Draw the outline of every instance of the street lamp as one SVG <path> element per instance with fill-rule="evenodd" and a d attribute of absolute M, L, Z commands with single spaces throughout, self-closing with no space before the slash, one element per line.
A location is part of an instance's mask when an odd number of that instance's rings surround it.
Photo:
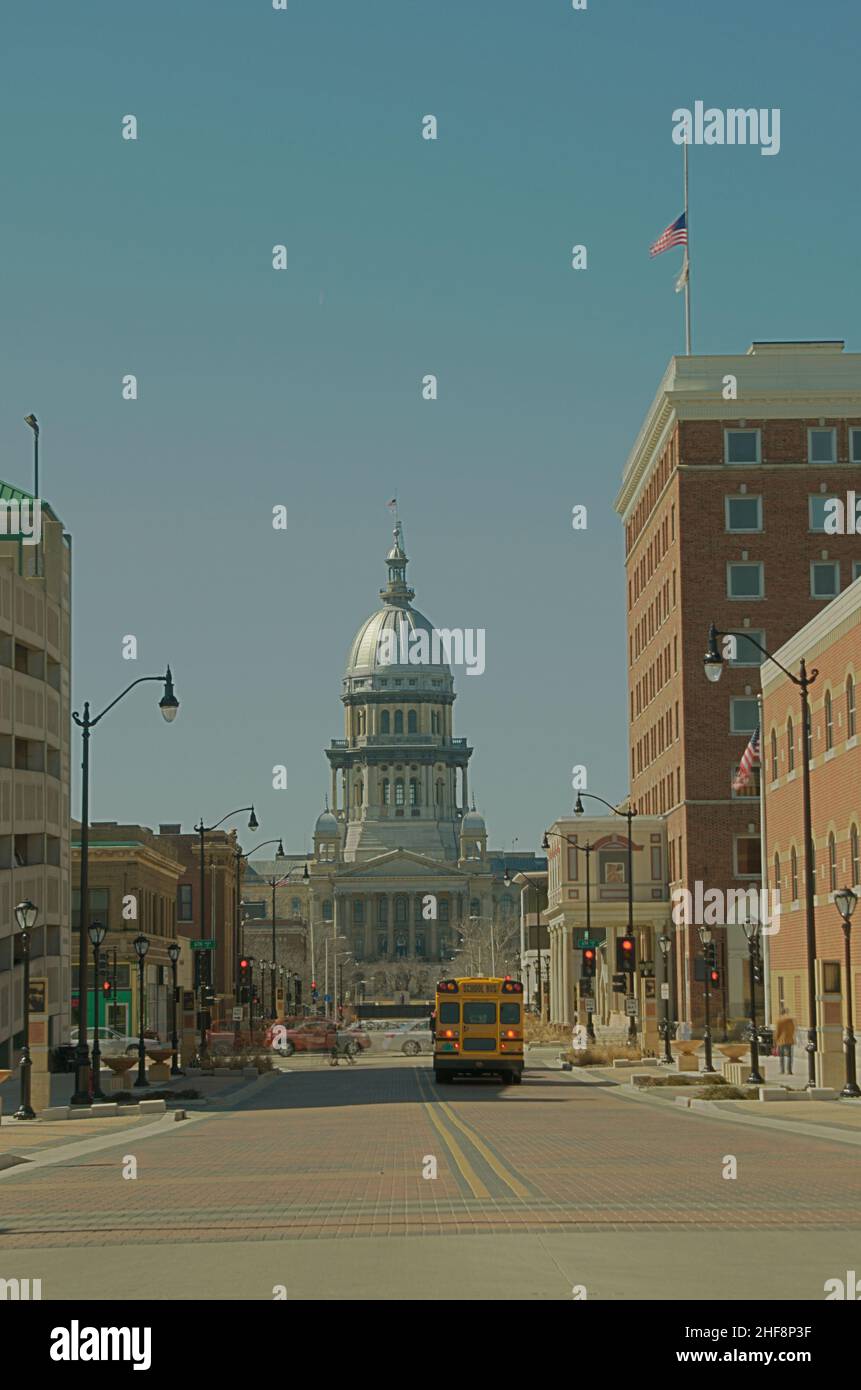
<path fill-rule="evenodd" d="M 270 885 L 272 893 L 272 916 L 271 929 L 273 962 L 277 961 L 276 912 L 276 887 L 289 881 L 296 866 L 294 865 L 287 873 L 279 878 L 273 877 L 264 881 Z M 276 1015 L 276 988 L 274 972 L 271 978 L 271 1016 L 274 1021 Z M 308 865 L 306 861 L 303 871 L 303 882 L 307 884 L 309 877 Z M 283 849 L 280 857 L 284 858 Z M 280 856 L 276 853 L 276 859 Z"/>
<path fill-rule="evenodd" d="M 542 1019 L 544 1015 L 544 996 L 542 980 L 542 959 L 541 952 L 540 895 L 542 890 L 541 886 L 534 883 L 525 872 L 520 869 L 517 873 L 517 878 L 523 879 L 527 886 L 532 888 L 536 895 L 536 938 L 538 1002 L 539 1015 Z M 504 869 L 503 882 L 506 887 L 510 887 L 514 881 L 507 867 Z M 548 978 L 548 1019 L 550 1012 L 549 983 Z"/>
<path fill-rule="evenodd" d="M 20 1105 L 13 1118 L 21 1120 L 31 1120 L 36 1118 L 31 1103 L 31 1061 L 29 1041 L 30 989 L 30 938 L 38 913 L 38 908 L 28 899 L 19 904 L 14 911 L 22 940 L 23 976 L 23 1026 L 24 1037 L 20 1061 Z"/>
<path fill-rule="evenodd" d="M 199 853 L 200 857 L 199 886 L 200 903 L 199 912 L 201 939 L 209 939 L 204 936 L 205 928 L 205 836 L 218 828 L 234 816 L 250 811 L 248 828 L 253 831 L 259 827 L 253 804 L 228 813 L 212 825 L 206 827 L 202 815 L 199 824 L 193 828 L 200 837 Z M 212 958 L 214 950 L 202 952 L 207 962 L 205 973 L 202 960 L 196 973 L 197 981 L 202 995 L 213 983 Z M 208 1008 L 200 1007 L 200 1038 L 198 1052 L 201 1061 L 206 1051 L 206 1030 L 211 1024 Z M 204 972 L 207 978 L 203 980 Z"/>
<path fill-rule="evenodd" d="M 586 942 L 580 945 L 592 946 L 591 931 L 591 854 L 598 848 L 589 842 L 581 843 L 577 840 L 558 831 L 545 831 L 541 847 L 546 850 L 550 849 L 549 838 L 550 834 L 562 839 L 577 850 L 581 850 L 586 856 Z M 587 1005 L 587 1040 L 596 1041 L 592 1007 Z M 592 999 L 595 987 L 593 983 L 589 988 L 592 992 L 587 994 L 587 998 Z M 575 948 L 572 931 L 572 950 Z"/>
<path fill-rule="evenodd" d="M 133 941 L 134 950 L 138 958 L 139 980 L 138 996 L 139 1016 L 138 1063 L 138 1076 L 134 1084 L 135 1088 L 143 1088 L 148 1086 L 145 1061 L 146 1057 L 144 1034 L 144 962 L 149 949 L 149 940 L 144 934 L 139 934 Z"/>
<path fill-rule="evenodd" d="M 178 942 L 171 942 L 166 949 L 172 969 L 172 1033 L 171 1037 L 172 1053 L 170 1076 L 185 1075 L 178 1063 L 177 1002 L 177 978 L 178 962 L 181 952 L 181 948 Z"/>
<path fill-rule="evenodd" d="M 856 1077 L 855 1037 L 853 1023 L 851 958 L 851 919 L 859 899 L 852 889 L 845 887 L 834 894 L 834 902 L 841 916 L 844 935 L 845 958 L 846 1002 L 845 1061 L 846 1065 L 846 1080 L 840 1097 L 855 1098 L 861 1096 Z"/>
<path fill-rule="evenodd" d="M 664 1062 L 672 1065 L 673 1059 L 670 1046 L 671 1025 L 670 1018 L 670 953 L 673 939 L 664 931 L 658 939 L 658 944 L 661 951 L 663 966 L 662 991 L 664 995 L 664 1016 L 663 1021 L 664 1043 Z"/>
<path fill-rule="evenodd" d="M 75 1060 L 76 1088 L 71 1100 L 71 1105 L 90 1105 L 90 1083 L 86 1015 L 88 980 L 88 941 L 87 924 L 89 901 L 89 746 L 91 731 L 109 711 L 140 683 L 155 682 L 163 684 L 163 695 L 158 705 L 166 722 L 174 722 L 180 704 L 175 696 L 171 670 L 168 666 L 164 675 L 141 677 L 135 680 L 95 717 L 91 717 L 89 701 L 84 703 L 82 716 L 73 711 L 72 720 L 81 728 L 83 744 L 80 843 L 81 858 L 79 895 L 80 899 L 78 945 L 78 998 L 79 1016 L 78 1041 Z"/>
<path fill-rule="evenodd" d="M 817 679 L 818 669 L 807 671 L 805 659 L 801 658 L 798 676 L 786 668 L 748 632 L 744 632 L 745 639 L 777 666 L 800 691 L 803 754 L 802 767 L 802 791 L 805 856 L 805 891 L 808 1039 L 806 1049 L 808 1056 L 808 1089 L 816 1087 L 816 1050 L 817 1046 L 815 965 L 816 959 L 815 909 L 815 851 L 813 846 L 810 777 L 810 749 L 812 740 L 808 692 L 810 685 Z M 708 647 L 703 659 L 706 678 L 714 684 L 720 680 L 724 665 L 724 657 L 718 645 L 718 638 L 734 636 L 718 630 L 712 623 L 709 629 Z"/>
<path fill-rule="evenodd" d="M 286 857 L 283 848 L 282 838 L 266 840 L 247 852 L 238 847 L 234 852 L 235 866 L 235 896 L 236 908 L 235 941 L 236 953 L 234 967 L 234 1000 L 237 1005 L 241 1002 L 239 994 L 240 988 L 237 965 L 240 958 L 244 953 L 244 926 L 243 911 L 249 904 L 241 898 L 242 864 L 261 849 L 272 844 L 277 844 L 275 859 L 280 860 Z"/>
<path fill-rule="evenodd" d="M 712 952 L 713 934 L 709 927 L 700 924 L 698 931 L 703 948 L 704 968 L 704 1043 L 705 1047 L 704 1070 L 707 1074 L 713 1071 L 711 1028 L 710 1023 L 710 972 L 712 960 Z"/>
<path fill-rule="evenodd" d="M 39 440 L 40 428 L 35 414 L 31 413 L 24 418 L 27 425 L 31 428 L 34 438 L 34 498 L 39 498 Z"/>
<path fill-rule="evenodd" d="M 761 979 L 761 925 L 757 917 L 752 919 L 748 909 L 747 920 L 742 925 L 748 943 L 749 953 L 750 1023 L 750 1037 L 751 1071 L 747 1082 L 751 1085 L 763 1085 L 764 1079 L 759 1068 L 759 1044 L 756 1015 L 756 985 Z"/>
<path fill-rule="evenodd" d="M 92 922 L 88 928 L 88 937 L 93 948 L 94 964 L 94 1037 L 92 1049 L 93 1098 L 97 1100 L 106 1099 L 100 1085 L 101 1053 L 99 1034 L 100 1022 L 100 1000 L 101 994 L 99 978 L 99 967 L 100 949 L 107 932 L 106 926 L 99 922 Z"/>
<path fill-rule="evenodd" d="M 633 943 L 634 937 L 634 918 L 633 851 L 632 822 L 637 813 L 629 797 L 626 809 L 622 810 L 598 795 L 583 792 L 582 795 L 600 802 L 616 815 L 624 817 L 627 822 L 627 881 L 628 913 L 627 936 Z M 635 1009 L 635 972 L 632 968 L 628 973 L 628 991 L 626 997 L 628 1004 L 628 1040 L 630 1046 L 636 1044 L 637 1036 Z M 574 815 L 585 815 L 580 793 L 578 793 L 574 808 Z"/>

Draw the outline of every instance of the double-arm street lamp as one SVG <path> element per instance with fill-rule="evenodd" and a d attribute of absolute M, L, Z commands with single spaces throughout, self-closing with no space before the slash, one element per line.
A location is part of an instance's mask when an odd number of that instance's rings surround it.
<path fill-rule="evenodd" d="M 138 1074 L 134 1085 L 135 1089 L 149 1086 L 146 1076 L 146 1051 L 144 1033 L 145 1003 L 145 959 L 149 949 L 149 939 L 141 933 L 134 939 L 133 946 L 138 959 L 139 976 L 138 995 L 139 1030 L 138 1045 Z"/>
<path fill-rule="evenodd" d="M 772 654 L 749 633 L 745 632 L 744 637 L 779 668 L 800 691 L 803 754 L 802 768 L 803 825 L 805 857 L 806 941 L 808 1030 L 808 1088 L 816 1087 L 816 1050 L 817 1046 L 815 965 L 816 959 L 815 910 L 815 853 L 813 844 L 810 781 L 810 753 L 812 738 L 808 690 L 817 677 L 818 669 L 807 671 L 805 659 L 801 658 L 798 676 L 777 662 Z M 720 632 L 713 623 L 709 630 L 708 646 L 704 659 L 705 674 L 712 683 L 717 683 L 722 676 L 725 660 L 718 644 L 718 638 L 733 638 L 735 634 Z M 764 744 L 764 730 L 759 733 Z"/>
<path fill-rule="evenodd" d="M 92 1052 L 93 1098 L 97 1100 L 106 1099 L 100 1085 L 101 1062 L 100 1029 L 101 990 L 99 977 L 100 949 L 107 933 L 107 927 L 101 922 L 91 922 L 88 928 L 88 937 L 93 948 L 94 968 L 94 1027 Z"/>
<path fill-rule="evenodd" d="M 179 1049 L 177 1025 L 177 1015 L 178 1003 L 177 999 L 178 981 L 178 963 L 181 952 L 180 944 L 175 941 L 168 946 L 167 951 L 172 970 L 171 1046 L 172 1053 L 170 1073 L 171 1077 L 185 1074 L 179 1066 L 178 1053 Z"/>
<path fill-rule="evenodd" d="M 198 825 L 193 828 L 200 838 L 199 853 L 200 857 L 199 876 L 200 914 L 199 914 L 201 938 L 205 939 L 205 835 L 219 828 L 229 819 L 246 811 L 250 812 L 248 828 L 254 832 L 259 826 L 253 804 L 232 811 L 210 826 L 205 825 L 202 815 Z M 202 953 L 208 962 L 206 972 L 201 961 L 197 982 L 201 989 L 201 996 L 205 991 L 205 987 L 213 985 L 212 972 L 212 957 L 215 951 L 207 951 Z M 201 1006 L 200 1015 L 200 1029 L 199 1058 L 203 1057 L 206 1050 L 206 1031 L 209 1021 L 207 1008 Z M 204 973 L 208 976 L 205 982 L 202 977 Z"/>
<path fill-rule="evenodd" d="M 710 926 L 700 925 L 698 931 L 703 948 L 704 970 L 704 1041 L 705 1053 L 703 1070 L 707 1073 L 713 1072 L 712 1043 L 710 1019 L 710 999 L 711 995 L 710 986 L 711 982 L 710 975 L 714 958 L 712 954 L 713 936 Z"/>
<path fill-rule="evenodd" d="M 134 681 L 95 717 L 91 717 L 89 701 L 84 703 L 82 715 L 74 711 L 71 718 L 82 731 L 82 778 L 80 897 L 78 944 L 79 955 L 78 970 L 78 1003 L 79 1015 L 78 1040 L 75 1059 L 76 1087 L 71 1100 L 71 1105 L 90 1105 L 90 1083 L 87 1035 L 88 967 L 89 829 L 89 746 L 91 731 L 109 711 L 123 699 L 131 690 L 142 683 L 155 682 L 163 684 L 163 694 L 158 705 L 166 722 L 174 722 L 180 704 L 175 696 L 171 671 L 169 665 L 164 675 L 141 677 Z"/>
<path fill-rule="evenodd" d="M 632 822 L 637 814 L 629 797 L 625 810 L 596 795 L 584 792 L 582 795 L 600 802 L 616 815 L 626 818 L 627 824 L 627 884 L 628 914 L 627 935 L 630 940 L 634 941 L 634 918 L 633 849 Z M 628 1015 L 628 1039 L 630 1044 L 636 1043 L 637 1033 L 635 1009 L 635 970 L 628 971 L 628 990 L 626 996 Z M 574 814 L 579 815 L 586 814 L 579 792 L 574 807 Z"/>
<path fill-rule="evenodd" d="M 271 1016 L 273 1020 L 277 1017 L 275 967 L 277 960 L 276 913 L 276 888 L 290 880 L 292 874 L 297 866 L 293 865 L 289 871 L 280 877 L 274 877 L 264 880 L 270 885 L 272 896 L 272 916 L 271 927 L 272 949 L 273 971 L 271 979 Z M 303 881 L 307 884 L 309 876 L 307 861 L 303 868 Z"/>
<path fill-rule="evenodd" d="M 23 967 L 23 1043 L 20 1060 L 20 1104 L 14 1115 L 15 1120 L 32 1120 L 36 1117 L 31 1104 L 31 1072 L 32 1068 L 29 1043 L 30 1013 L 30 938 L 38 913 L 38 908 L 28 899 L 16 906 L 15 915 L 21 936 Z"/>
<path fill-rule="evenodd" d="M 586 856 L 586 945 L 592 946 L 591 931 L 591 855 L 597 848 L 589 842 L 582 843 L 562 832 L 550 830 L 545 832 L 542 842 L 542 848 L 546 850 L 550 848 L 549 838 L 551 834 L 558 838 L 563 839 L 577 851 L 582 851 Z M 592 1008 L 590 1004 L 587 1008 L 587 1037 L 591 1042 L 596 1040 Z M 594 993 L 594 983 L 589 987 Z M 572 950 L 574 949 L 573 934 L 572 932 Z"/>
<path fill-rule="evenodd" d="M 668 1064 L 672 1064 L 673 1060 L 670 1044 L 670 1038 L 672 1030 L 670 1016 L 670 969 L 672 940 L 669 934 L 664 931 L 658 939 L 658 944 L 662 954 L 663 966 L 662 991 L 664 996 L 663 1025 L 664 1056 L 663 1061 Z"/>
<path fill-rule="evenodd" d="M 249 904 L 241 896 L 242 864 L 261 849 L 273 844 L 277 845 L 275 860 L 283 860 L 286 856 L 284 851 L 282 838 L 266 840 L 247 852 L 239 848 L 234 851 L 236 919 L 235 933 L 236 959 L 234 965 L 234 999 L 236 1004 L 240 1003 L 239 993 L 240 989 L 238 963 L 243 954 L 244 940 L 244 921 L 241 910 Z"/>
<path fill-rule="evenodd" d="M 846 1080 L 840 1097 L 858 1098 L 861 1094 L 856 1077 L 856 1043 L 853 1024 L 851 953 L 851 919 L 859 899 L 852 889 L 845 887 L 834 894 L 834 902 L 841 916 L 844 935 L 846 1007 L 845 1056 Z"/>
<path fill-rule="evenodd" d="M 543 1018 L 544 1005 L 543 1000 L 544 996 L 542 980 L 541 927 L 540 920 L 540 896 L 543 889 L 542 885 L 535 883 L 523 870 L 517 870 L 514 879 L 506 866 L 503 877 L 503 884 L 509 888 L 516 879 L 521 879 L 535 892 L 536 900 L 535 906 L 536 924 L 536 948 L 538 999 L 539 1016 Z M 548 1019 L 550 1011 L 550 983 L 548 977 Z M 525 974 L 525 959 L 521 963 L 521 972 Z"/>

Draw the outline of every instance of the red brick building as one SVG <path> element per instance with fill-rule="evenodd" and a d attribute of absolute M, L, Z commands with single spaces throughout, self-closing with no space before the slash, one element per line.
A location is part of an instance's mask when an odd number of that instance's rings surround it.
<path fill-rule="evenodd" d="M 732 792 L 733 775 L 757 722 L 760 656 L 747 634 L 773 652 L 861 573 L 861 536 L 826 534 L 824 498 L 861 487 L 861 355 L 845 353 L 841 342 L 754 344 L 745 355 L 676 357 L 671 361 L 629 456 L 616 506 L 625 526 L 628 628 L 630 777 L 633 799 L 640 812 L 667 816 L 670 889 L 744 889 L 761 883 L 759 786 Z M 676 929 L 676 1018 L 701 1022 L 702 959 L 695 925 Z M 745 1013 L 745 939 L 740 925 L 717 932 L 723 970 L 718 1026 Z M 701 664 L 711 623 L 737 638 L 736 656 L 717 685 L 706 681 Z"/>
<path fill-rule="evenodd" d="M 796 674 L 802 657 L 818 674 L 810 689 L 811 731 L 811 808 L 815 866 L 815 899 L 817 1026 L 823 1084 L 840 1083 L 843 1071 L 841 1041 L 847 985 L 843 968 L 844 942 L 841 920 L 831 895 L 846 885 L 861 895 L 861 748 L 859 741 L 861 686 L 861 583 L 859 579 L 774 653 L 780 664 Z M 773 1015 L 788 1011 L 803 1028 L 809 1024 L 802 782 L 803 752 L 799 690 L 771 661 L 763 667 L 763 775 L 766 792 L 766 846 L 770 885 L 779 886 L 781 907 L 778 931 L 769 937 L 767 983 Z M 854 921 L 853 1008 L 861 996 L 861 910 Z"/>

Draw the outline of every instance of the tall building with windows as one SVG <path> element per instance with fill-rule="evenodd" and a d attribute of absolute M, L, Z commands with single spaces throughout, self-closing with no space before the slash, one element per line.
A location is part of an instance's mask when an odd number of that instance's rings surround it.
<path fill-rule="evenodd" d="M 41 539 L 20 530 L 21 508 L 35 505 L 30 495 L 0 483 L 0 768 L 0 1068 L 14 1066 L 23 1037 L 23 970 L 21 944 L 13 909 L 26 898 L 39 908 L 31 943 L 31 980 L 45 980 L 47 1028 L 31 1031 L 31 1040 L 54 1046 L 67 1038 L 70 1021 L 70 585 L 71 563 L 70 540 L 48 503 L 40 502 Z"/>
<path fill-rule="evenodd" d="M 742 355 L 673 357 L 627 460 L 616 507 L 625 529 L 631 789 L 639 812 L 667 817 L 670 888 L 726 890 L 760 884 L 759 782 L 735 793 L 731 786 L 742 754 L 757 725 L 760 655 L 751 637 L 773 652 L 861 574 L 861 535 L 830 533 L 826 499 L 861 487 L 861 355 L 845 353 L 843 342 L 761 342 Z M 676 930 L 677 1017 L 700 1023 L 703 967 L 695 925 Z M 732 1019 L 744 1013 L 744 933 L 737 925 L 717 932 L 723 967 L 719 1013 Z M 719 685 L 706 682 L 701 664 L 711 623 L 737 639 L 733 657 Z"/>
<path fill-rule="evenodd" d="M 450 666 L 435 649 L 433 625 L 413 605 L 402 531 L 398 522 L 386 561 L 388 577 L 377 608 L 360 626 L 350 647 L 341 688 L 345 732 L 325 750 L 330 768 L 330 799 L 316 822 L 307 883 L 298 866 L 276 901 L 276 920 L 301 918 L 307 923 L 308 947 L 304 998 L 314 979 L 322 996 L 327 970 L 332 993 L 335 959 L 342 966 L 345 997 L 399 1002 L 430 998 L 442 968 L 455 971 L 458 961 L 481 962 L 482 973 L 517 970 L 520 957 L 519 887 L 503 880 L 520 869 L 545 867 L 544 861 L 523 852 L 508 857 L 489 848 L 486 823 L 470 800 L 468 770 L 472 750 L 465 738 L 454 736 L 454 682 Z M 278 875 L 279 861 L 255 862 L 242 886 L 245 895 L 266 901 L 260 878 Z M 413 665 L 407 658 L 410 648 L 424 657 Z"/>

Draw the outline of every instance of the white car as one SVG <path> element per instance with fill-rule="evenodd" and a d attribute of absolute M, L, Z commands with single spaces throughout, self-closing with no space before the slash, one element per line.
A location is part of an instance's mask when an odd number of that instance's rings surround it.
<path fill-rule="evenodd" d="M 392 1030 L 383 1033 L 380 1045 L 383 1051 L 396 1051 L 408 1056 L 416 1056 L 423 1052 L 428 1053 L 433 1052 L 433 1036 L 431 1032 L 428 1019 L 421 1018 L 398 1026 Z"/>
<path fill-rule="evenodd" d="M 138 1039 L 129 1035 L 123 1035 L 109 1027 L 100 1027 L 98 1031 L 100 1052 L 104 1056 L 137 1055 L 138 1051 Z M 144 1038 L 145 1053 L 155 1050 L 163 1049 L 164 1045 L 158 1039 Z M 77 1030 L 73 1030 L 70 1036 L 70 1042 L 73 1047 L 78 1045 L 78 1035 Z M 89 1028 L 87 1035 L 88 1047 L 92 1048 L 93 1036 L 93 1029 Z"/>

